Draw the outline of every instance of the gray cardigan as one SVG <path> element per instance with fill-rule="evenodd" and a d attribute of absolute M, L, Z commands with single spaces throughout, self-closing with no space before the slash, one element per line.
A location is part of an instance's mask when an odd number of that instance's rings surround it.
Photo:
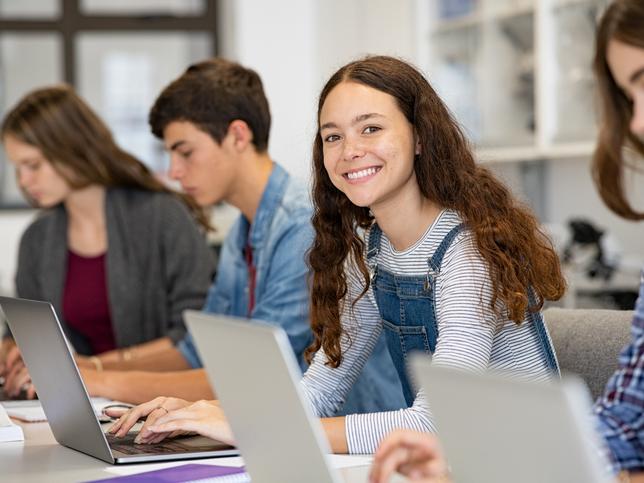
<path fill-rule="evenodd" d="M 186 334 L 181 312 L 188 308 L 201 309 L 215 269 L 214 258 L 188 210 L 180 201 L 171 195 L 130 189 L 113 189 L 108 191 L 106 198 L 106 219 L 108 238 L 106 261 L 107 285 L 110 311 L 117 347 L 125 347 L 168 335 L 175 342 Z M 21 239 L 16 280 L 18 297 L 50 301 L 62 319 L 62 300 L 67 268 L 67 213 L 62 205 L 43 212 L 27 229 Z M 88 344 L 61 320 L 77 352 L 84 354 L 89 352 Z"/>

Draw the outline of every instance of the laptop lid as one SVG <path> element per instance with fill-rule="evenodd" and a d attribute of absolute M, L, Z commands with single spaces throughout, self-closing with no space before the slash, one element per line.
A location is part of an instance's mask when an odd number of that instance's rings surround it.
<path fill-rule="evenodd" d="M 6 297 L 0 297 L 0 306 L 35 385 L 46 416 L 56 440 L 62 445 L 93 456 L 109 463 L 128 463 L 202 457 L 227 456 L 237 455 L 238 451 L 227 445 L 210 441 L 206 452 L 203 445 L 204 438 L 200 438 L 192 444 L 186 440 L 186 449 L 182 452 L 155 454 L 129 454 L 112 451 L 100 425 L 73 357 L 73 352 L 69 346 L 51 303 Z"/>
<path fill-rule="evenodd" d="M 313 483 L 331 483 L 340 481 L 334 470 L 328 464 L 326 456 L 330 451 L 319 421 L 313 414 L 299 387 L 301 373 L 287 337 L 282 329 L 265 323 L 188 310 L 184 312 L 185 321 L 194 338 L 199 354 L 231 427 L 253 483 L 282 483 L 290 481 Z"/>
<path fill-rule="evenodd" d="M 591 428 L 590 401 L 586 387 L 577 378 L 567 377 L 560 381 L 548 383 L 531 383 L 489 374 L 483 375 L 432 366 L 429 357 L 418 354 L 411 361 L 412 371 L 426 395 L 455 480 L 459 482 L 494 483 L 544 483 L 566 483 L 574 481 L 593 483 L 606 483 L 605 464 L 600 450 L 599 439 Z"/>

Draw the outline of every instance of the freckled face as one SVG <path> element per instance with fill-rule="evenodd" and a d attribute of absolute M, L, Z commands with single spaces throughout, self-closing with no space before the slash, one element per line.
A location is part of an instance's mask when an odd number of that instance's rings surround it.
<path fill-rule="evenodd" d="M 323 150 L 324 166 L 333 184 L 340 190 L 357 206 L 368 207 L 374 212 L 386 204 L 394 203 L 411 192 L 419 192 L 414 170 L 414 155 L 420 152 L 413 128 L 399 108 L 393 96 L 359 83 L 349 81 L 338 84 L 328 95 L 321 109 L 319 121 Z"/>

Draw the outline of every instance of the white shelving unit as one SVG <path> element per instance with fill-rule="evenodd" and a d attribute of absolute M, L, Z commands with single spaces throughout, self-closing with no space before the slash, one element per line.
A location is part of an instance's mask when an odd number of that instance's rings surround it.
<path fill-rule="evenodd" d="M 597 133 L 595 84 L 592 69 L 597 17 L 609 0 L 416 0 L 416 62 L 428 76 L 430 82 L 454 114 L 475 146 L 478 161 L 489 165 L 517 195 L 529 204 L 543 223 L 560 235 L 556 238 L 561 242 L 570 234 L 569 221 L 575 219 L 588 220 L 604 232 L 622 258 L 619 270 L 610 282 L 599 282 L 577 275 L 571 277 L 567 303 L 574 303 L 576 296 L 615 290 L 637 289 L 639 268 L 644 257 L 637 226 L 620 219 L 608 210 L 598 194 L 591 177 L 590 160 L 595 147 Z M 638 195 L 635 202 L 640 207 L 642 198 Z"/>
<path fill-rule="evenodd" d="M 477 148 L 477 156 L 480 161 L 498 163 L 586 157 L 592 153 L 596 135 L 594 85 L 591 67 L 594 42 L 595 18 L 607 0 L 417 0 L 418 63 L 428 75 L 432 84 L 453 112 Z"/>

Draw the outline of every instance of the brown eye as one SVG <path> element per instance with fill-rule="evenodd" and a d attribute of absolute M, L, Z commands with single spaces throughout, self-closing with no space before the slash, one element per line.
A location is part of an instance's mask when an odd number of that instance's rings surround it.
<path fill-rule="evenodd" d="M 340 139 L 340 136 L 336 135 L 335 133 L 324 138 L 324 142 L 325 142 L 329 143 L 334 142 Z"/>

